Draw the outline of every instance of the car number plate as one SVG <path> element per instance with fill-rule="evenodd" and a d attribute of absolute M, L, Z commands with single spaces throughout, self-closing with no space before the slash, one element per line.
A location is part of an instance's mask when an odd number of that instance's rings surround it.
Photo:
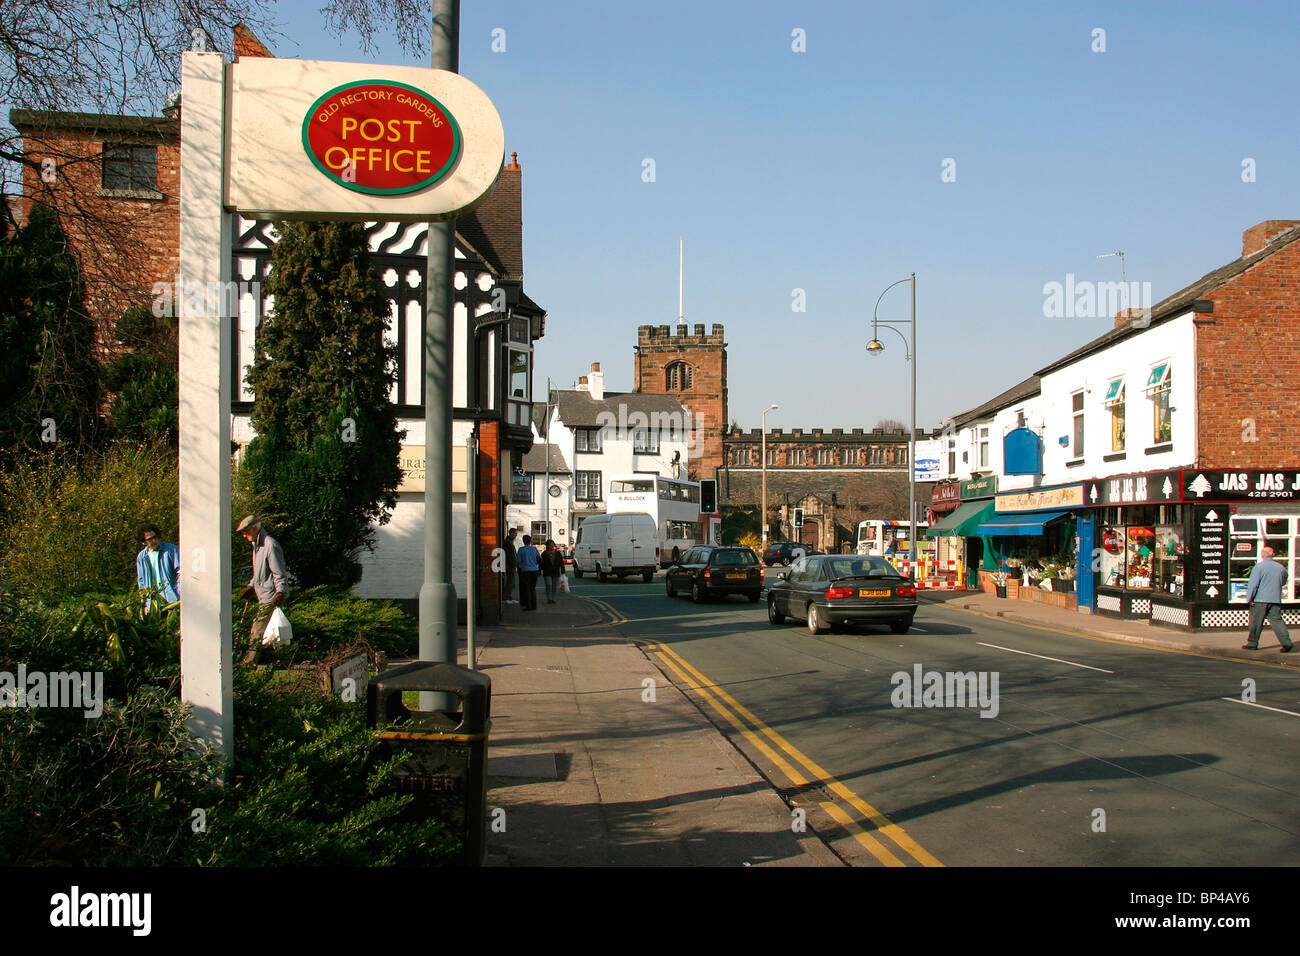
<path fill-rule="evenodd" d="M 890 597 L 891 591 L 887 589 L 883 590 L 860 589 L 858 593 L 859 597 Z"/>
<path fill-rule="evenodd" d="M 748 576 L 744 573 L 731 573 L 727 575 L 728 579 L 736 580 L 737 579 L 741 580 L 745 580 Z"/>

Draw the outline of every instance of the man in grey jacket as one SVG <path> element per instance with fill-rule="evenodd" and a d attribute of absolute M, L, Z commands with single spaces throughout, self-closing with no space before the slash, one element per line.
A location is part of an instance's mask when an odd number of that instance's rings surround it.
<path fill-rule="evenodd" d="M 245 601 L 256 595 L 259 605 L 250 630 L 250 646 L 243 663 L 257 663 L 263 651 L 262 638 L 274 610 L 287 600 L 288 584 L 283 552 L 279 543 L 264 532 L 258 519 L 250 515 L 242 520 L 237 530 L 252 546 L 252 576 L 247 586 L 239 594 Z"/>
<path fill-rule="evenodd" d="M 1274 548 L 1264 547 L 1261 553 L 1261 558 L 1252 571 L 1248 586 L 1248 600 L 1250 604 L 1250 631 L 1243 649 L 1257 650 L 1265 619 L 1271 625 L 1281 644 L 1281 653 L 1290 653 L 1294 646 L 1281 613 L 1282 591 L 1287 579 L 1286 567 L 1274 560 Z"/>

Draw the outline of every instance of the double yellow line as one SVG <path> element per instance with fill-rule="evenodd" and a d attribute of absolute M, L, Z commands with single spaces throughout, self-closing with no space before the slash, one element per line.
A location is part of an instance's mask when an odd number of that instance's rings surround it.
<path fill-rule="evenodd" d="M 805 787 L 811 784 L 821 785 L 855 810 L 870 823 L 870 833 L 837 802 L 820 802 L 821 808 L 880 862 L 888 866 L 943 866 L 941 862 L 912 839 L 906 832 L 766 725 L 730 695 L 669 648 L 660 644 L 651 644 L 646 648 L 705 701 L 728 723 L 779 769 L 794 787 Z M 903 859 L 873 834 L 885 837 L 903 855 Z"/>

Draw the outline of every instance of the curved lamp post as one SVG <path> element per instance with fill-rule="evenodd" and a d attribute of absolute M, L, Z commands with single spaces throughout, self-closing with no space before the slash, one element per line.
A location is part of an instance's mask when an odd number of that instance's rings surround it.
<path fill-rule="evenodd" d="M 762 483 L 760 517 L 762 548 L 766 549 L 768 537 L 768 526 L 766 506 L 766 415 L 771 411 L 779 408 L 779 404 L 773 404 L 763 411 L 761 416 L 762 424 L 761 455 Z"/>
<path fill-rule="evenodd" d="M 911 364 L 911 418 L 909 434 L 909 539 L 910 543 L 909 560 L 915 577 L 917 557 L 917 525 L 915 491 L 916 378 L 916 278 L 914 272 L 909 277 L 893 283 L 882 292 L 873 310 L 873 329 L 872 340 L 865 346 L 869 355 L 880 355 L 886 347 L 878 339 L 878 326 L 883 325 L 891 327 L 903 340 L 906 349 L 905 360 Z M 879 320 L 876 313 L 881 300 L 890 289 L 905 282 L 911 282 L 911 320 Z M 905 325 L 910 326 L 911 342 L 896 326 Z"/>

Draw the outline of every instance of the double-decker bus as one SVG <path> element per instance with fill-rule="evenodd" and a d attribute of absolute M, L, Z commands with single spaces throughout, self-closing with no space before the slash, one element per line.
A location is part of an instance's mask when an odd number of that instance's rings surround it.
<path fill-rule="evenodd" d="M 653 518 L 659 533 L 660 565 L 667 568 L 685 552 L 703 540 L 700 510 L 700 485 L 696 482 L 674 479 L 650 473 L 636 473 L 612 477 L 607 500 L 607 513 L 645 512 Z"/>

